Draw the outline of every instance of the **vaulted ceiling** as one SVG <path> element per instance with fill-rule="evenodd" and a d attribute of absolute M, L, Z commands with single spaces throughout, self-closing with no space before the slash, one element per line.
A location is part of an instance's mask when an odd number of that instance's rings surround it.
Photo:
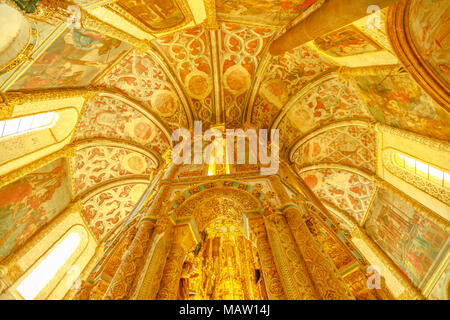
<path fill-rule="evenodd" d="M 99 15 L 107 9 L 133 16 L 136 23 L 156 37 L 146 52 L 133 48 L 130 44 L 88 29 L 61 29 L 60 25 L 35 20 L 32 25 L 38 32 L 37 46 L 44 48 L 25 69 L 10 71 L 0 75 L 1 88 L 19 90 L 95 86 L 99 93 L 85 103 L 72 140 L 76 147 L 76 154 L 70 161 L 72 197 L 83 201 L 85 217 L 98 239 L 105 239 L 132 209 L 150 181 L 151 173 L 162 165 L 164 153 L 173 146 L 169 135 L 178 127 L 192 128 L 194 120 L 202 120 L 204 130 L 214 124 L 224 124 L 228 128 L 240 128 L 250 124 L 260 128 L 280 129 L 281 156 L 293 163 L 298 172 L 319 198 L 331 206 L 348 212 L 358 222 L 362 221 L 374 196 L 376 187 L 371 179 L 376 170 L 376 144 L 373 123 L 380 122 L 441 139 L 450 139 L 449 116 L 406 73 L 384 76 L 345 78 L 342 73 L 343 68 L 368 68 L 379 65 L 394 65 L 399 63 L 387 39 L 385 26 L 386 10 L 381 11 L 379 28 L 369 28 L 365 18 L 277 56 L 269 54 L 269 46 L 287 29 L 321 7 L 324 1 L 284 1 L 272 0 L 216 1 L 213 7 L 206 5 L 205 22 L 198 23 L 187 15 L 180 29 L 176 27 L 183 18 L 184 7 L 180 3 L 192 5 L 192 1 L 172 1 L 148 0 L 148 12 L 140 13 L 131 1 L 122 1 L 95 7 L 90 13 Z M 92 8 L 98 1 L 73 1 L 85 8 Z M 153 18 L 151 12 L 169 16 L 164 21 Z M 164 31 L 155 31 L 165 23 Z"/>

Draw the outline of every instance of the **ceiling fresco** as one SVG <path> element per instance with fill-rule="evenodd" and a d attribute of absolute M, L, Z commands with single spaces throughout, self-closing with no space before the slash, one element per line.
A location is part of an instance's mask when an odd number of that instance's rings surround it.
<path fill-rule="evenodd" d="M 356 222 L 361 223 L 366 214 L 376 190 L 376 186 L 374 182 L 362 176 L 352 172 L 341 169 L 328 169 L 315 169 L 302 171 L 300 175 L 306 183 L 317 196 L 321 200 L 330 203 L 336 207 L 348 213 L 354 218 Z"/>
<path fill-rule="evenodd" d="M 179 4 L 174 0 L 155 0 L 151 1 L 137 0 L 123 0 L 117 2 L 117 5 L 124 9 L 126 12 L 149 28 L 156 31 L 169 29 L 177 26 L 187 19 L 186 18 Z"/>
<path fill-rule="evenodd" d="M 336 31 L 314 40 L 314 44 L 325 53 L 334 57 L 342 57 L 356 55 L 371 52 L 376 52 L 382 50 L 380 46 L 369 38 L 355 27 L 352 24 Z"/>
<path fill-rule="evenodd" d="M 409 18 L 410 26 L 410 31 L 414 44 L 426 62 L 448 87 L 450 87 L 450 65 L 449 61 L 450 55 L 448 48 L 450 44 L 450 36 L 448 30 L 448 18 L 450 15 L 450 6 L 448 2 L 444 0 L 434 1 L 425 1 L 413 0 L 410 6 L 410 14 Z"/>
<path fill-rule="evenodd" d="M 326 59 L 319 53 L 310 47 L 305 45 L 296 48 L 281 55 L 276 57 L 272 57 L 262 77 L 261 85 L 259 89 L 253 106 L 249 106 L 253 109 L 252 118 L 252 122 L 262 127 L 268 127 L 275 116 L 286 104 L 296 94 L 305 86 L 313 80 L 329 72 L 336 67 L 332 62 Z"/>
<path fill-rule="evenodd" d="M 100 74 L 131 48 L 131 46 L 116 39 L 111 38 L 90 30 L 76 29 L 67 29 L 63 34 L 59 36 L 17 81 L 13 84 L 12 89 L 27 89 L 65 87 L 74 87 L 85 86 L 89 84 Z"/>
<path fill-rule="evenodd" d="M 445 140 L 450 140 L 450 129 L 448 125 L 450 122 L 450 114 L 432 100 L 411 77 L 407 73 L 393 76 L 364 76 L 355 77 L 354 81 L 362 97 L 374 118 L 379 122 L 427 136 Z"/>
<path fill-rule="evenodd" d="M 376 159 L 376 153 L 375 134 L 374 130 L 366 127 L 353 125 L 329 129 L 321 133 L 302 144 L 295 151 L 292 156 L 292 160 L 295 164 L 297 168 L 301 168 L 311 165 L 323 163 L 334 163 L 352 166 L 353 167 L 365 169 L 375 173 Z"/>
<path fill-rule="evenodd" d="M 157 40 L 157 46 L 174 70 L 177 77 L 184 86 L 188 95 L 192 101 L 193 111 L 197 118 L 205 122 L 206 125 L 214 123 L 216 114 L 214 97 L 213 82 L 213 70 L 212 65 L 210 37 L 209 32 L 203 27 L 197 27 L 183 32 L 176 33 L 164 38 Z"/>
<path fill-rule="evenodd" d="M 336 77 L 334 77 L 319 84 L 310 90 L 293 103 L 289 108 L 285 108 L 285 112 L 280 122 L 274 124 L 280 131 L 281 141 L 284 148 L 283 151 L 288 151 L 293 145 L 297 141 L 302 137 L 319 128 L 338 121 L 359 119 L 362 120 L 370 121 L 372 118 L 359 95 L 357 91 L 352 86 Z"/>
<path fill-rule="evenodd" d="M 173 130 L 179 127 L 187 127 L 188 123 L 187 116 L 173 83 L 169 79 L 160 65 L 148 54 L 140 54 L 133 50 L 101 80 L 100 84 L 107 87 L 112 87 L 143 103 L 147 108 L 160 116 L 168 127 Z"/>
<path fill-rule="evenodd" d="M 107 236 L 113 231 L 115 227 L 119 226 L 123 221 L 131 212 L 134 208 L 147 187 L 149 186 L 145 184 L 127 184 L 122 186 L 116 187 L 102 192 L 90 198 L 85 202 L 83 204 L 83 215 L 97 240 L 100 241 L 107 240 Z"/>
<path fill-rule="evenodd" d="M 216 0 L 216 10 L 218 19 L 223 21 L 243 23 L 253 25 L 276 27 L 281 28 L 299 16 L 306 16 L 320 6 L 324 2 L 319 0 L 292 0 L 288 1 L 276 0 Z"/>
<path fill-rule="evenodd" d="M 112 179 L 134 174 L 143 174 L 150 175 L 152 170 L 156 169 L 156 165 L 153 160 L 141 153 L 128 150 L 123 147 L 112 147 L 105 146 L 101 147 L 92 147 L 79 150 L 71 160 L 72 191 L 75 198 L 82 193 L 88 188 Z"/>
<path fill-rule="evenodd" d="M 120 100 L 111 97 L 97 96 L 85 104 L 74 135 L 73 141 L 76 142 L 88 139 L 101 138 L 111 138 L 136 143 L 153 150 L 161 154 L 165 152 L 170 146 L 168 139 L 159 127 L 148 115 L 143 113 Z"/>
<path fill-rule="evenodd" d="M 365 223 L 368 234 L 417 286 L 427 276 L 448 238 L 443 229 L 418 209 L 393 198 L 389 191 L 380 191 L 375 180 L 377 161 L 375 122 L 446 141 L 450 141 L 450 114 L 440 106 L 407 74 L 377 74 L 371 67 L 398 63 L 385 32 L 386 9 L 382 11 L 381 28 L 367 28 L 367 18 L 341 28 L 278 56 L 270 56 L 269 46 L 280 34 L 319 8 L 324 0 L 217 0 L 210 13 L 216 25 L 194 22 L 184 0 L 119 0 L 109 6 L 124 17 L 133 18 L 159 38 L 148 42 L 149 51 L 143 52 L 124 41 L 91 30 L 66 28 L 35 22 L 39 36 L 31 58 L 24 65 L 0 75 L 1 89 L 20 90 L 94 86 L 102 92 L 86 101 L 80 114 L 71 142 L 76 147 L 74 156 L 69 160 L 50 164 L 0 190 L 0 256 L 2 260 L 75 199 L 82 199 L 84 218 L 98 242 L 107 241 L 133 209 L 146 189 L 154 172 L 162 168 L 162 156 L 173 147 L 169 136 L 178 128 L 192 129 L 194 120 L 202 120 L 204 129 L 216 125 L 223 125 L 227 128 L 257 128 L 280 129 L 281 160 L 286 160 L 323 203 L 346 213 L 358 224 Z M 448 34 L 440 22 L 449 12 L 444 0 L 426 1 L 413 0 L 410 11 L 414 42 L 434 71 L 448 84 L 449 80 L 448 54 Z M 185 180 L 204 175 L 204 166 L 183 167 L 174 177 Z M 370 72 L 346 79 L 341 74 L 343 67 L 369 67 Z M 244 175 L 260 171 L 258 166 L 235 165 L 231 172 Z M 228 207 L 229 202 L 218 203 L 211 191 L 211 200 L 203 206 Z M 436 298 L 446 294 L 442 282 L 431 295 Z M 97 0 L 73 1 L 82 5 L 96 4 Z M 429 16 L 422 14 L 424 8 L 431 12 Z M 18 197 L 8 196 L 14 191 Z"/>

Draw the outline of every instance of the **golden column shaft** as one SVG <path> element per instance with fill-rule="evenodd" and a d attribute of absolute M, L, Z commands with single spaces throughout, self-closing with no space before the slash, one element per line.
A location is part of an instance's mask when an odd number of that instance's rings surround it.
<path fill-rule="evenodd" d="M 317 300 L 319 297 L 310 278 L 305 262 L 297 250 L 295 241 L 284 216 L 278 213 L 273 213 L 269 216 L 264 217 L 264 221 L 267 229 L 268 238 L 275 258 L 275 263 L 279 272 L 285 291 L 287 298 L 295 300 Z"/>
<path fill-rule="evenodd" d="M 156 228 L 153 234 L 152 244 L 147 261 L 132 298 L 138 300 L 155 300 L 158 293 L 165 266 L 165 262 L 169 254 L 174 233 L 174 224 L 168 217 L 164 216 L 158 219 Z"/>
<path fill-rule="evenodd" d="M 151 221 L 146 219 L 140 221 L 136 235 L 130 247 L 127 251 L 118 270 L 114 276 L 107 290 L 103 299 L 106 300 L 115 300 L 128 299 L 134 287 L 136 278 L 141 271 L 151 243 L 153 238 L 152 236 L 155 224 Z"/>
<path fill-rule="evenodd" d="M 193 239 L 190 235 L 191 231 L 187 225 L 183 225 L 175 227 L 174 232 L 172 245 L 166 261 L 158 293 L 156 297 L 157 300 L 176 300 L 178 295 L 180 279 L 184 260 L 187 253 L 194 243 Z"/>
<path fill-rule="evenodd" d="M 327 254 L 310 232 L 306 224 L 301 216 L 301 212 L 296 207 L 288 207 L 283 210 L 290 228 L 294 236 L 297 246 L 305 261 L 308 271 L 316 289 L 322 299 L 331 300 L 343 300 L 354 299 L 336 267 Z"/>
<path fill-rule="evenodd" d="M 268 298 L 271 300 L 285 300 L 286 297 L 280 277 L 275 263 L 264 222 L 262 217 L 252 217 L 248 219 L 251 231 L 253 232 L 256 238 L 256 243 L 262 269 L 265 286 Z"/>
<path fill-rule="evenodd" d="M 291 231 L 296 243 L 298 251 L 304 260 L 310 277 L 320 298 L 330 300 L 341 300 L 354 299 L 336 267 L 331 259 L 311 233 L 302 217 L 302 214 L 296 205 L 292 204 L 292 200 L 287 193 L 284 186 L 278 176 L 272 176 L 269 181 L 274 191 L 275 190 L 280 201 L 283 205 L 283 211 L 287 224 Z"/>

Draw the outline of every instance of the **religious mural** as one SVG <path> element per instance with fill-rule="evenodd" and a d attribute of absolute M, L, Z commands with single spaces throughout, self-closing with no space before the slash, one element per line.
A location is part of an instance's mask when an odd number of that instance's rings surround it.
<path fill-rule="evenodd" d="M 0 260 L 6 257 L 22 245 L 43 226 L 64 210 L 71 200 L 70 183 L 69 184 L 67 161 L 64 159 L 59 159 L 28 175 L 0 189 Z"/>
<path fill-rule="evenodd" d="M 418 286 L 428 273 L 438 257 L 442 250 L 447 251 L 446 243 L 449 237 L 448 230 L 444 229 L 429 218 L 417 207 L 413 206 L 413 202 L 386 188 L 380 188 L 371 207 L 367 221 L 365 226 L 368 234 L 383 250 L 403 271 Z"/>
<path fill-rule="evenodd" d="M 383 49 L 381 47 L 352 25 L 351 25 L 344 28 L 325 35 L 314 40 L 314 44 L 325 53 L 334 57 L 342 57 L 349 56 L 371 52 L 375 52 Z"/>
<path fill-rule="evenodd" d="M 52 88 L 57 87 L 79 87 L 88 85 L 91 81 L 111 64 L 120 56 L 130 49 L 129 45 L 117 40 L 92 31 L 80 29 L 68 29 L 53 42 L 50 46 L 33 64 L 21 78 L 15 82 L 12 88 L 17 89 Z"/>
<path fill-rule="evenodd" d="M 123 0 L 116 3 L 124 9 L 136 19 L 148 27 L 153 30 L 159 30 L 161 31 L 175 27 L 185 21 L 185 17 L 176 0 Z"/>
<path fill-rule="evenodd" d="M 423 135 L 445 140 L 450 140 L 450 114 L 434 102 L 408 74 L 400 74 L 402 75 L 382 76 L 372 76 L 356 77 L 355 82 L 361 93 L 370 111 L 376 120 L 384 124 L 411 131 Z"/>
<path fill-rule="evenodd" d="M 450 3 L 446 0 L 431 0 L 427 1 L 419 0 L 411 0 L 409 21 L 410 25 L 410 34 L 416 47 L 425 61 L 449 88 L 450 86 L 450 36 L 448 22 L 450 15 Z"/>
<path fill-rule="evenodd" d="M 311 8 L 315 9 L 322 2 L 319 0 L 288 0 L 290 1 L 276 0 L 216 0 L 216 7 L 218 18 L 224 21 L 237 22 L 235 21 L 243 22 L 254 25 L 263 25 L 268 26 L 281 27 L 287 24 Z"/>

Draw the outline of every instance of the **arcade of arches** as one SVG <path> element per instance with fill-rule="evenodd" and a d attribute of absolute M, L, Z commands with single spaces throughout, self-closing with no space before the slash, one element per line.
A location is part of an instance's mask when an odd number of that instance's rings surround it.
<path fill-rule="evenodd" d="M 287 0 L 100 0 L 1 0 L 0 5 L 0 255 L 0 299 L 45 299 L 86 300 L 149 299 L 240 300 L 269 299 L 322 300 L 449 299 L 450 291 L 450 74 L 449 31 L 450 3 L 446 0 Z M 206 129 L 279 130 L 278 142 L 272 135 L 268 146 L 271 157 L 279 149 L 278 171 L 263 175 L 263 163 L 236 163 L 226 151 L 223 165 L 213 157 L 203 164 L 171 161 L 177 143 L 171 133 L 183 128 L 192 133 L 199 120 Z M 251 152 L 249 139 L 245 151 Z"/>

